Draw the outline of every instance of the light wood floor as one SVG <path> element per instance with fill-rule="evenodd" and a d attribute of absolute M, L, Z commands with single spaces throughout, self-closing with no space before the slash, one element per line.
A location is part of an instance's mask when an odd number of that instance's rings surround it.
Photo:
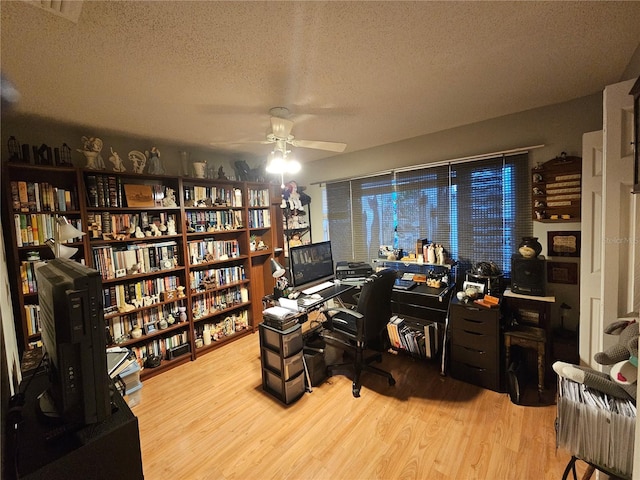
<path fill-rule="evenodd" d="M 140 401 L 132 410 L 139 420 L 144 473 L 147 480 L 166 479 L 442 479 L 560 479 L 570 454 L 555 448 L 555 406 L 529 407 L 514 405 L 507 395 L 483 389 L 440 375 L 435 363 L 414 360 L 406 356 L 387 355 L 381 366 L 394 374 L 398 384 L 390 388 L 385 379 L 365 373 L 360 399 L 352 397 L 350 380 L 342 376 L 333 377 L 289 407 L 262 391 L 259 351 L 259 335 L 255 333 L 168 372 L 144 381 Z"/>

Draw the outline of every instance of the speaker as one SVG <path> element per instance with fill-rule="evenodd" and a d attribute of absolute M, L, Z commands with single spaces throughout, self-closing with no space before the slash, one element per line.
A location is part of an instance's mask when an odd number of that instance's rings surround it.
<path fill-rule="evenodd" d="M 526 258 L 519 255 L 513 255 L 511 265 L 511 289 L 513 293 L 536 296 L 545 296 L 545 260 L 538 257 L 534 258 Z"/>

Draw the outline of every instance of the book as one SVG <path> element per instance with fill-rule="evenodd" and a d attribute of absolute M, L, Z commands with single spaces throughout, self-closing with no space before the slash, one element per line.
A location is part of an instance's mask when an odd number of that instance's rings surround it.
<path fill-rule="evenodd" d="M 18 181 L 18 191 L 20 206 L 19 210 L 22 212 L 28 212 L 29 210 L 28 203 L 27 182 L 23 181 Z"/>
<path fill-rule="evenodd" d="M 113 378 L 124 368 L 120 368 L 129 356 L 131 352 L 127 349 L 122 349 L 117 347 L 112 349 L 107 349 L 107 370 L 111 378 Z"/>

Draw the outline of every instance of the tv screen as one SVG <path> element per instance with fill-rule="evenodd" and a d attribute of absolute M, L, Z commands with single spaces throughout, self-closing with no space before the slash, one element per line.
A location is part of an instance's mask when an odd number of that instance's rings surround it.
<path fill-rule="evenodd" d="M 292 247 L 290 248 L 289 255 L 292 285 L 297 288 L 306 285 L 332 279 L 334 275 L 334 266 L 330 241 Z"/>
<path fill-rule="evenodd" d="M 50 386 L 39 398 L 39 411 L 48 419 L 81 426 L 102 421 L 111 414 L 110 401 L 110 388 L 106 358 L 106 338 L 102 298 L 102 284 L 100 272 L 68 259 L 54 259 L 36 269 L 36 274 L 40 312 L 43 351 L 46 356 Z"/>

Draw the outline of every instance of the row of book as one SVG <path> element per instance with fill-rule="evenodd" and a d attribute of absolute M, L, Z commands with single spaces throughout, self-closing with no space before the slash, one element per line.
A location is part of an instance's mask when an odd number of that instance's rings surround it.
<path fill-rule="evenodd" d="M 108 245 L 92 246 L 94 264 L 104 280 L 113 279 L 135 274 L 146 273 L 176 267 L 176 261 L 179 251 L 177 241 L 165 241 L 153 243 L 131 244 L 124 246 L 115 247 Z"/>
<path fill-rule="evenodd" d="M 249 228 L 263 228 L 270 227 L 270 211 L 267 209 L 255 209 L 249 211 Z"/>
<path fill-rule="evenodd" d="M 186 218 L 188 225 L 197 232 L 219 231 L 243 228 L 244 223 L 242 219 L 242 211 L 236 210 L 207 210 L 205 211 L 186 211 Z"/>
<path fill-rule="evenodd" d="M 268 189 L 256 189 L 248 188 L 248 197 L 249 207 L 268 207 L 270 203 L 270 197 Z"/>
<path fill-rule="evenodd" d="M 188 242 L 188 253 L 191 265 L 195 265 L 206 262 L 224 260 L 231 258 L 238 258 L 241 254 L 238 240 L 222 240 L 205 239 L 201 240 Z"/>
<path fill-rule="evenodd" d="M 206 289 L 207 284 L 216 286 L 216 287 L 239 282 L 246 279 L 244 266 L 240 265 L 220 268 L 190 271 L 190 290 L 194 292 L 200 289 Z"/>
<path fill-rule="evenodd" d="M 184 188 L 185 205 L 188 206 L 205 202 L 212 205 L 217 204 L 235 207 L 243 207 L 242 196 L 242 190 L 238 188 L 209 186 L 192 186 Z"/>
<path fill-rule="evenodd" d="M 40 306 L 33 304 L 26 304 L 24 307 L 25 312 L 25 316 L 27 323 L 27 332 L 29 336 L 35 335 L 40 332 L 41 328 L 40 317 Z"/>
<path fill-rule="evenodd" d="M 88 207 L 124 207 L 124 195 L 122 179 L 113 175 L 99 174 L 87 174 L 85 178 L 87 201 Z"/>
<path fill-rule="evenodd" d="M 56 216 L 48 213 L 23 213 L 14 215 L 14 225 L 16 236 L 17 246 L 19 247 L 44 245 L 47 239 L 54 238 L 55 228 Z M 67 219 L 68 222 L 79 230 L 82 230 L 82 223 L 81 219 Z M 80 237 L 75 239 L 65 241 L 64 243 L 81 241 Z"/>
<path fill-rule="evenodd" d="M 164 359 L 167 359 L 169 350 L 188 343 L 188 335 L 187 331 L 183 331 L 170 336 L 155 338 L 144 345 L 140 345 L 130 348 L 135 353 L 137 358 L 143 361 L 147 359 L 150 356 L 159 356 Z"/>
<path fill-rule="evenodd" d="M 178 302 L 167 304 L 156 305 L 144 310 L 126 313 L 109 318 L 105 320 L 114 341 L 132 334 L 131 333 L 136 326 L 142 328 L 145 333 L 150 333 L 149 325 L 153 325 L 154 329 L 157 329 L 158 322 L 162 319 L 167 320 L 171 314 L 175 323 L 180 323 L 179 313 L 177 309 L 179 305 Z"/>
<path fill-rule="evenodd" d="M 91 238 L 102 238 L 102 234 L 109 234 L 113 233 L 130 235 L 138 226 L 143 231 L 147 229 L 151 224 L 162 225 L 166 225 L 170 222 L 177 226 L 176 215 L 172 213 L 162 212 L 152 212 L 124 213 L 114 214 L 110 212 L 88 212 L 87 219 Z M 166 228 L 163 234 L 167 233 Z"/>
<path fill-rule="evenodd" d="M 192 299 L 192 310 L 194 320 L 208 316 L 244 303 L 248 303 L 248 291 L 246 286 L 235 286 L 227 289 L 215 291 L 211 291 Z"/>
<path fill-rule="evenodd" d="M 438 354 L 439 347 L 438 324 L 434 322 L 426 324 L 419 330 L 408 325 L 402 317 L 394 315 L 390 320 L 387 326 L 388 335 L 393 348 L 406 351 L 412 355 L 421 358 L 433 358 Z"/>
<path fill-rule="evenodd" d="M 140 303 L 144 297 L 153 297 L 157 295 L 156 303 L 164 300 L 163 293 L 169 291 L 175 291 L 180 284 L 180 280 L 178 276 L 174 275 L 169 275 L 162 277 L 150 278 L 134 281 L 120 283 L 120 284 L 103 287 L 103 303 L 106 314 L 112 313 L 118 311 L 118 307 L 124 307 L 125 304 L 132 305 L 135 303 Z"/>
<path fill-rule="evenodd" d="M 18 212 L 66 211 L 71 210 L 79 210 L 78 198 L 76 189 L 70 190 L 53 186 L 46 182 L 10 181 L 13 211 Z"/>
<path fill-rule="evenodd" d="M 37 293 L 37 286 L 35 270 L 39 263 L 41 263 L 41 260 L 35 260 L 33 261 L 22 261 L 20 267 L 20 271 L 22 291 L 23 294 L 33 294 Z"/>

